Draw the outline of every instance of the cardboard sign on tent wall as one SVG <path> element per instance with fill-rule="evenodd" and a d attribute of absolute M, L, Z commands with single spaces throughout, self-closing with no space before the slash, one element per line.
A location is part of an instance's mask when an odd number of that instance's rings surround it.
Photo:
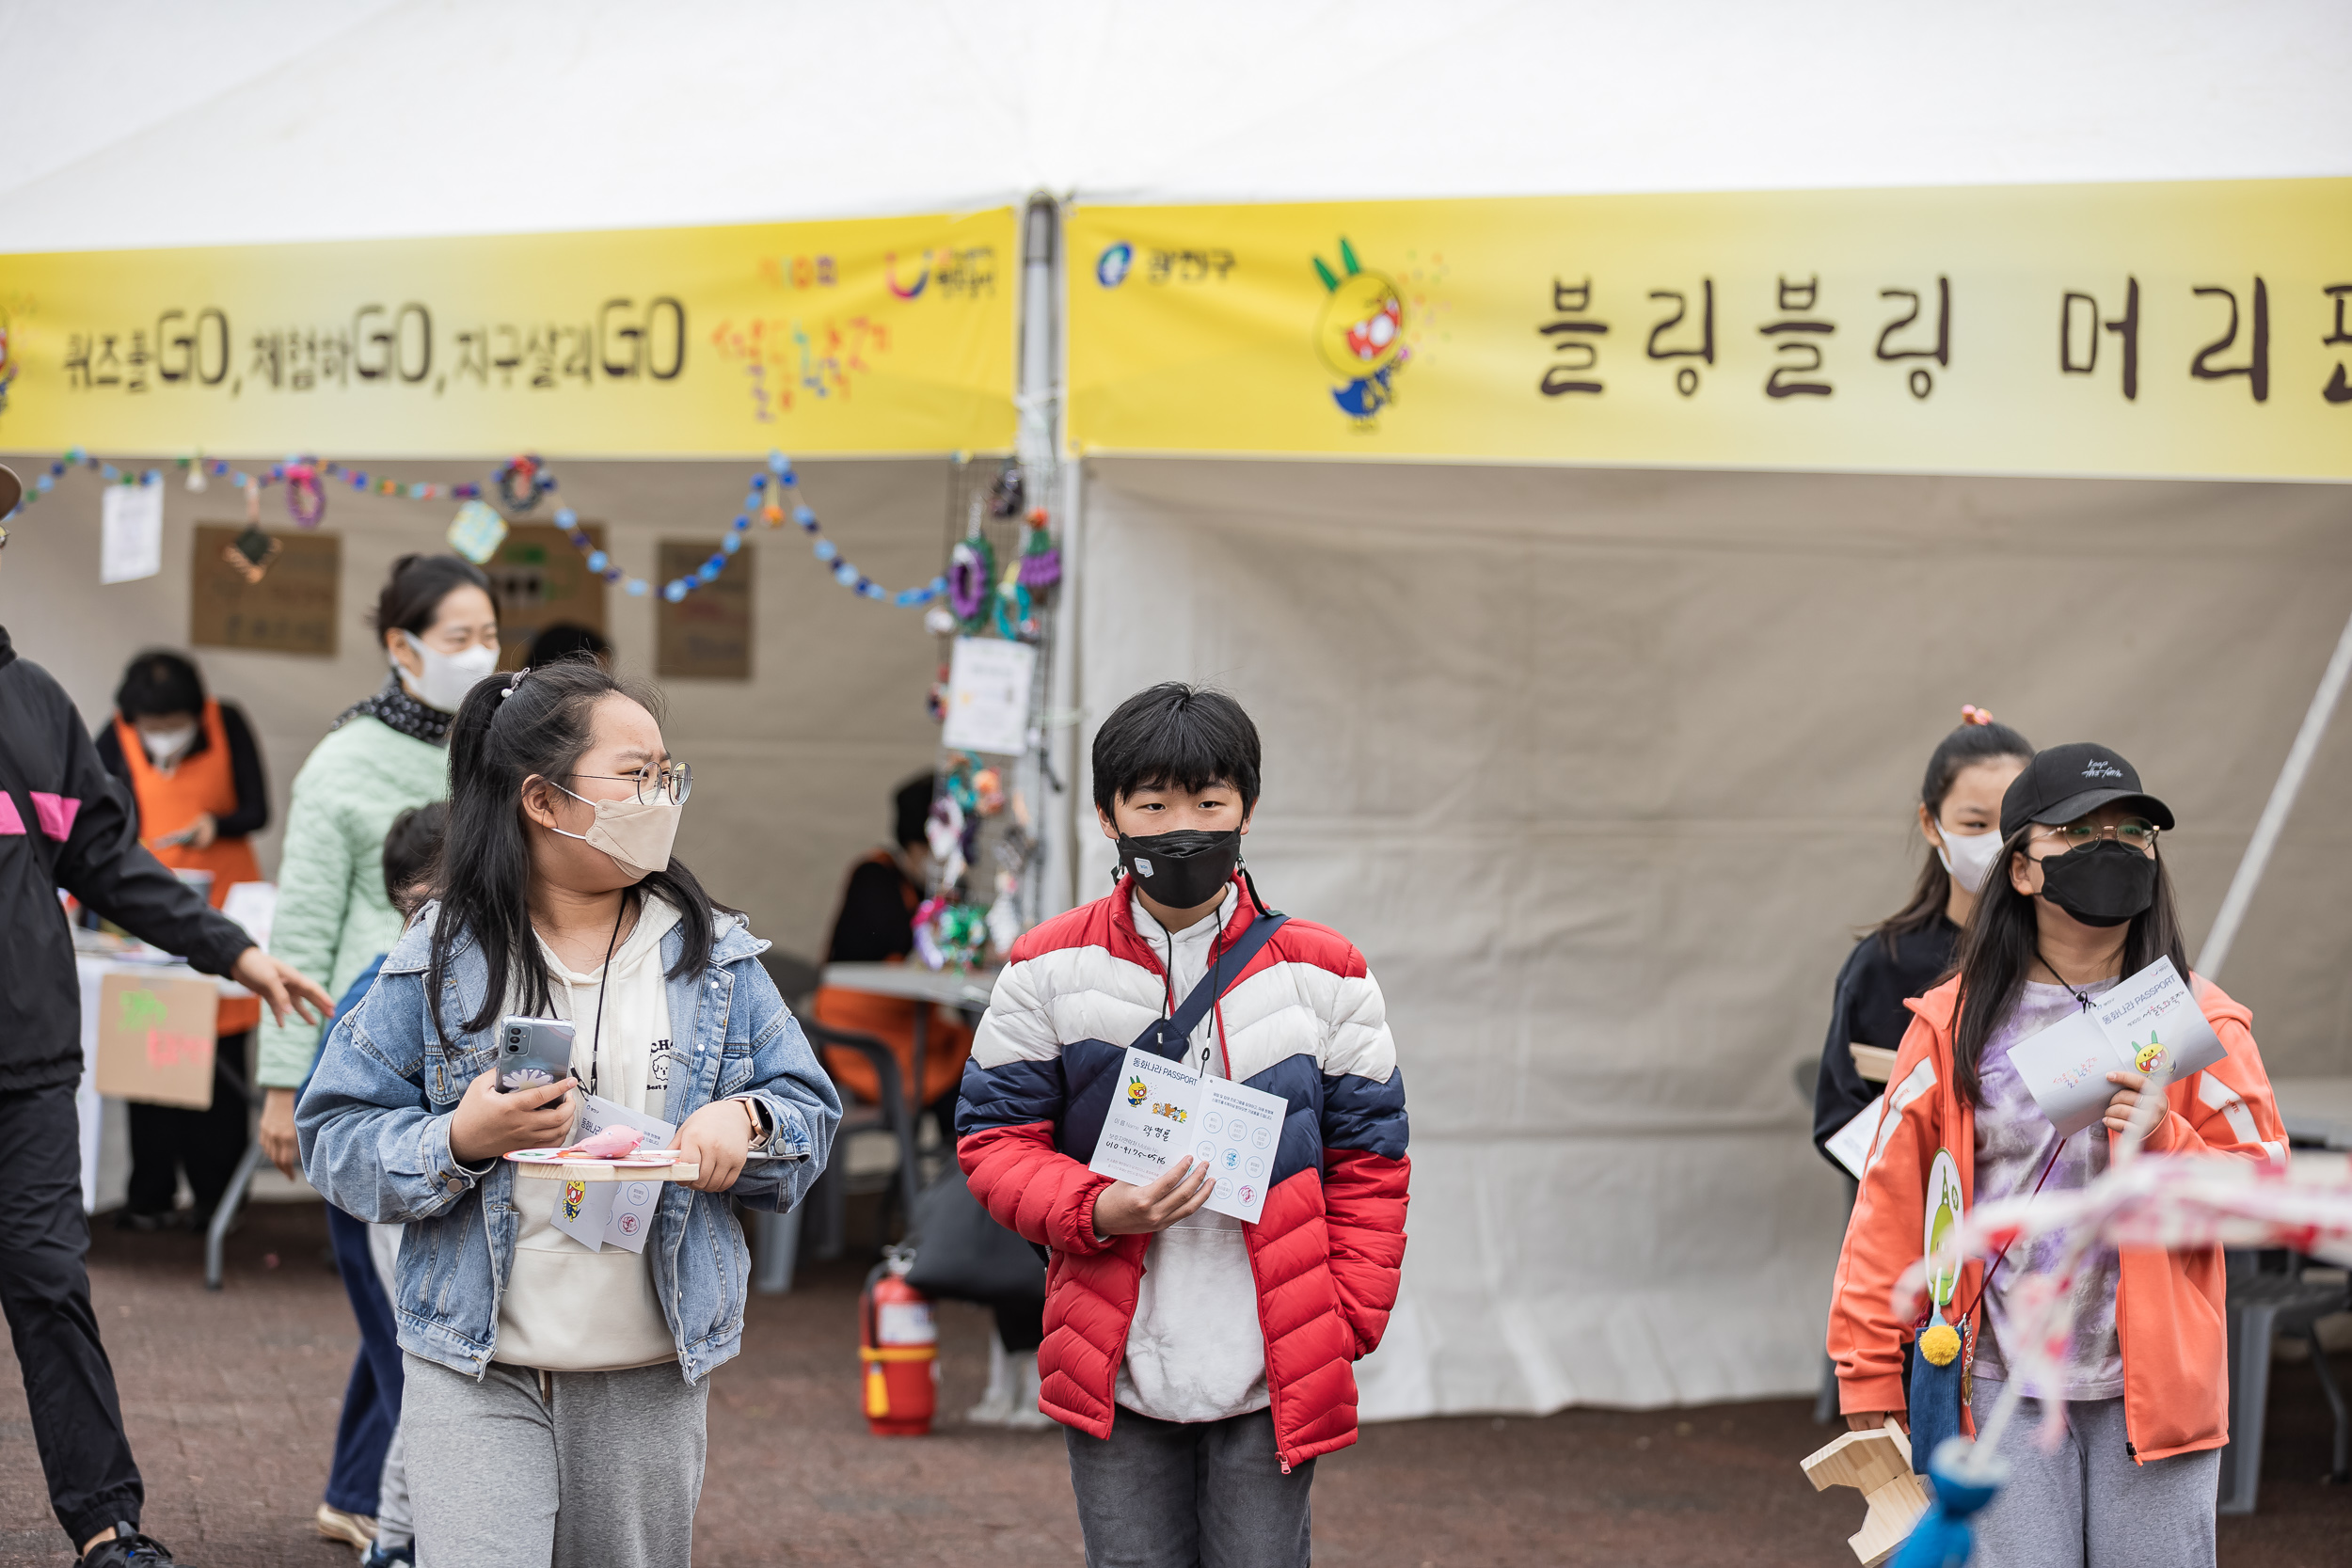
<path fill-rule="evenodd" d="M 336 533 L 263 530 L 276 553 L 265 556 L 262 575 L 257 579 L 228 559 L 248 529 L 243 524 L 200 524 L 195 529 L 190 580 L 189 641 L 196 645 L 335 657 L 338 650 L 337 612 L 342 565 L 341 539 Z"/>
<path fill-rule="evenodd" d="M 1280 453 L 1745 468 L 2352 479 L 2352 179 L 2160 184 L 1766 192 L 1232 206 L 1079 208 L 1069 220 L 1070 440 L 1079 451 Z"/>
<path fill-rule="evenodd" d="M 501 671 L 520 670 L 534 637 L 554 625 L 570 625 L 607 635 L 607 583 L 587 568 L 585 558 L 561 529 L 550 524 L 514 523 L 484 570 L 490 578 L 497 608 L 501 645 Z M 585 522 L 579 525 L 597 550 L 605 548 L 606 531 L 602 522 Z"/>
<path fill-rule="evenodd" d="M 730 561 L 726 570 L 678 602 L 657 601 L 657 673 L 664 678 L 697 678 L 745 681 L 753 677 L 753 546 L 744 545 Z M 665 540 L 660 543 L 658 559 L 661 581 L 689 577 L 719 552 L 719 542 Z"/>

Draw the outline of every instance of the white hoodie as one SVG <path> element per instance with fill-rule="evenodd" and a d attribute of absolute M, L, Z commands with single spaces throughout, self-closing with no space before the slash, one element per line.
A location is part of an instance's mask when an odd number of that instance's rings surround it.
<path fill-rule="evenodd" d="M 509 1279 L 500 1305 L 494 1356 L 511 1364 L 545 1370 L 612 1370 L 675 1360 L 676 1342 L 655 1293 L 645 1254 L 611 1245 L 595 1252 L 552 1225 L 564 1183 L 538 1180 L 515 1183 L 519 1231 Z M 660 1117 L 673 1057 L 661 942 L 683 916 L 667 901 L 648 896 L 634 927 L 604 967 L 585 974 L 570 970 L 542 940 L 539 950 L 550 974 L 552 1014 L 576 1025 L 572 1065 L 581 1085 L 632 1111 Z M 598 993 L 610 981 L 598 1026 Z"/>
<path fill-rule="evenodd" d="M 1216 1420 L 1265 1408 L 1270 1402 L 1256 1291 L 1241 1220 L 1202 1209 L 1152 1237 L 1146 1251 L 1136 1307 L 1116 1384 L 1116 1403 L 1141 1415 L 1179 1423 Z M 1136 929 L 1168 967 L 1178 1004 L 1206 977 L 1213 942 L 1241 910 L 1230 888 L 1220 911 L 1170 936 L 1132 895 Z M 1212 1006 L 1187 1041 L 1184 1065 L 1210 1076 L 1230 1077 Z"/>

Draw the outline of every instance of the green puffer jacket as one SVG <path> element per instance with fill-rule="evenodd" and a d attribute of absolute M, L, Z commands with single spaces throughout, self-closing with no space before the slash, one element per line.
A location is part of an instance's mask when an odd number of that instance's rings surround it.
<path fill-rule="evenodd" d="M 372 717 L 356 716 L 320 740 L 294 780 L 280 865 L 278 900 L 271 934 L 271 952 L 340 998 L 369 962 L 394 946 L 403 927 L 382 886 L 381 851 L 384 839 L 399 812 L 447 797 L 447 753 L 443 749 L 401 734 Z M 265 1013 L 260 1027 L 258 1083 L 264 1087 L 299 1087 L 320 1046 L 323 1031 L 290 1015 L 288 1025 L 274 1024 Z"/>

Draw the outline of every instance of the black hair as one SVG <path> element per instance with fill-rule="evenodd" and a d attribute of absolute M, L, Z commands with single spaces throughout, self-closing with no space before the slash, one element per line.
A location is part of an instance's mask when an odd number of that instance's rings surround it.
<path fill-rule="evenodd" d="M 608 696 L 623 696 L 660 715 L 659 698 L 652 690 L 621 680 L 589 660 L 570 660 L 544 669 L 480 681 L 469 690 L 448 730 L 452 799 L 435 893 L 441 906 L 432 941 L 427 990 L 437 1033 L 448 1043 L 439 1010 L 448 961 L 463 941 L 482 948 L 488 978 L 478 1012 L 460 1026 L 469 1033 L 485 1029 L 508 1008 L 509 985 L 517 978 L 520 1011 L 543 1016 L 549 1006 L 549 977 L 530 922 L 532 858 L 520 794 L 530 778 L 569 778 L 593 742 L 593 712 Z M 638 893 L 661 896 L 681 911 L 682 953 L 668 977 L 677 979 L 708 964 L 717 907 L 690 870 L 675 859 L 636 884 Z"/>
<path fill-rule="evenodd" d="M 403 810 L 395 816 L 384 841 L 381 853 L 382 879 L 389 904 L 405 918 L 413 913 L 412 892 L 420 883 L 430 883 L 435 877 L 448 822 L 448 802 L 437 800 Z"/>
<path fill-rule="evenodd" d="M 1091 752 L 1094 802 L 1105 816 L 1111 815 L 1118 800 L 1145 788 L 1176 788 L 1197 792 L 1219 782 L 1230 785 L 1242 795 L 1245 816 L 1253 810 L 1260 792 L 1261 744 L 1257 728 L 1240 705 L 1227 694 L 1180 682 L 1164 682 L 1128 698 L 1108 718 L 1095 736 Z"/>
<path fill-rule="evenodd" d="M 2008 837 L 1963 933 L 1959 958 L 1960 988 L 1953 1037 L 1954 1087 L 1971 1102 L 1981 1106 L 1980 1057 L 1987 1043 L 2015 1007 L 2038 954 L 2037 899 L 2015 889 L 2009 875 L 2017 856 L 2025 855 L 2036 825 L 2028 823 Z M 2172 887 L 2158 848 L 2154 892 L 2150 907 L 2128 923 L 2122 954 L 2122 974 L 2132 974 L 2167 956 L 2185 978 L 2190 973 Z M 2075 976 L 2060 976 L 2060 980 L 2081 983 Z"/>
<path fill-rule="evenodd" d="M 477 566 L 453 554 L 419 554 L 405 555 L 396 560 L 379 597 L 371 624 L 378 635 L 396 629 L 421 635 L 433 625 L 442 601 L 453 591 L 469 585 L 491 593 L 490 579 Z"/>
<path fill-rule="evenodd" d="M 172 651 L 157 649 L 143 652 L 130 661 L 115 698 L 115 706 L 126 721 L 176 714 L 200 715 L 206 701 L 206 691 L 200 674 L 189 659 Z"/>
<path fill-rule="evenodd" d="M 565 659 L 584 657 L 600 662 L 610 655 L 612 646 L 606 638 L 592 628 L 569 623 L 557 623 L 540 630 L 532 640 L 523 661 L 527 668 L 539 669 Z"/>
<path fill-rule="evenodd" d="M 895 842 L 902 848 L 925 842 L 927 821 L 936 788 L 934 773 L 926 772 L 910 778 L 896 790 L 894 795 Z"/>
<path fill-rule="evenodd" d="M 2013 728 L 1988 719 L 1971 718 L 1943 738 L 1930 758 L 1919 799 L 1931 817 L 1940 820 L 1941 808 L 1961 772 L 1970 767 L 2006 757 L 2028 763 L 2035 752 L 2029 741 Z M 1931 927 L 1946 912 L 1951 891 L 1951 879 L 1933 845 L 1926 845 L 1923 863 L 1907 904 L 1875 927 L 1874 932 L 1891 958 L 1898 938 Z"/>

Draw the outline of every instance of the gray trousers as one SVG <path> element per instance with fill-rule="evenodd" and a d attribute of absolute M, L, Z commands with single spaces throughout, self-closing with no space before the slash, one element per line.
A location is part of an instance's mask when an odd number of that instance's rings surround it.
<path fill-rule="evenodd" d="M 675 1363 L 617 1371 L 544 1373 L 495 1362 L 481 1382 L 410 1354 L 405 1355 L 403 1430 L 421 1568 L 688 1568 L 691 1529 L 704 1476 L 707 1381 L 689 1386 Z"/>
<path fill-rule="evenodd" d="M 2045 1453 L 2037 1444 L 2042 1402 L 2024 1400 L 2002 1438 L 1999 1455 L 2010 1467 L 2011 1478 L 1977 1521 L 1977 1568 L 2215 1568 L 2218 1448 L 2139 1465 L 2128 1454 L 2122 1399 L 2069 1402 L 2067 1433 L 2057 1450 Z M 1986 1420 L 2001 1387 L 1979 1381 L 1972 1388 L 1971 1409 L 1979 1424 Z"/>
<path fill-rule="evenodd" d="M 1118 1407 L 1110 1438 L 1100 1440 L 1066 1427 L 1066 1443 L 1089 1568 L 1305 1568 L 1311 1560 L 1310 1490 L 1315 1463 L 1311 1460 L 1283 1474 L 1269 1410 L 1201 1423 L 1169 1423 Z"/>

